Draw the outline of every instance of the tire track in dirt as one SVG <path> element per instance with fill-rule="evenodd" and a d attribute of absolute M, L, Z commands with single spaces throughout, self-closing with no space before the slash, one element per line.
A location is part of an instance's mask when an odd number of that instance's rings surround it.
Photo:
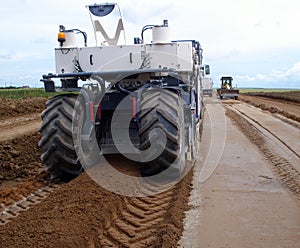
<path fill-rule="evenodd" d="M 49 184 L 49 178 L 44 180 L 45 175 L 41 175 L 42 165 L 40 161 L 40 151 L 36 144 L 40 137 L 36 130 L 40 122 L 39 115 L 13 117 L 0 123 L 4 138 L 0 141 L 1 161 L 1 171 L 0 192 L 0 221 L 1 243 L 7 247 L 13 247 L 26 244 L 30 246 L 38 244 L 53 244 L 53 237 L 57 234 L 64 236 L 62 226 L 67 227 L 66 231 L 74 230 L 76 234 L 65 231 L 70 235 L 65 238 L 73 245 L 82 242 L 81 238 L 88 239 L 89 246 L 132 247 L 153 247 L 157 246 L 174 247 L 179 239 L 183 228 L 182 222 L 185 211 L 188 207 L 188 199 L 192 174 L 187 175 L 184 179 L 171 189 L 161 194 L 142 198 L 118 196 L 97 187 L 83 175 L 63 187 Z M 88 236 L 95 229 L 90 229 L 86 235 L 78 235 L 76 224 L 82 229 L 82 225 L 94 225 L 98 233 L 93 237 Z M 69 210 L 79 213 L 80 224 L 71 212 L 68 217 Z M 151 186 L 144 191 L 152 191 Z M 104 228 L 99 220 L 104 220 Z M 16 132 L 22 129 L 21 133 Z M 61 222 L 60 219 L 67 220 Z"/>
<path fill-rule="evenodd" d="M 166 247 L 174 247 L 179 239 L 183 228 L 182 220 L 186 209 L 190 189 L 191 173 L 171 189 L 161 194 L 142 198 L 119 196 L 110 198 L 108 209 L 116 209 L 111 212 L 106 211 L 102 212 L 97 205 L 103 206 L 107 192 L 91 183 L 84 175 L 80 175 L 76 180 L 56 189 L 51 189 L 49 177 L 45 173 L 24 179 L 15 181 L 20 174 L 16 173 L 12 175 L 8 174 L 7 178 L 0 187 L 0 226 L 3 230 L 18 229 L 18 236 L 22 237 L 30 232 L 36 233 L 33 218 L 37 218 L 44 222 L 45 214 L 59 206 L 46 206 L 52 201 L 62 202 L 59 208 L 66 211 L 72 206 L 78 206 L 80 212 L 88 214 L 81 216 L 83 225 L 87 227 L 91 225 L 99 226 L 97 219 L 103 219 L 105 223 L 105 228 L 97 229 L 97 236 L 88 241 L 93 245 L 103 247 L 158 247 L 162 244 Z M 66 218 L 64 212 L 52 213 L 58 217 L 48 219 L 46 229 L 40 229 L 40 223 L 36 223 L 36 227 L 42 236 L 38 236 L 41 240 L 25 240 L 29 243 L 33 242 L 36 244 L 42 241 L 46 244 L 50 244 L 45 239 L 45 235 L 48 236 L 48 226 L 57 226 L 59 231 L 62 225 L 68 225 L 58 220 Z M 39 161 L 40 153 L 39 149 L 30 149 L 28 161 L 22 156 L 16 158 L 12 161 L 20 165 L 20 170 L 32 170 L 30 162 Z M 4 142 L 6 146 L 23 154 L 28 146 L 27 141 L 36 145 L 39 135 L 37 134 L 32 136 L 25 136 L 17 142 L 20 148 L 15 147 L 13 141 Z M 118 158 L 114 165 L 120 167 L 131 175 L 136 175 L 138 168 L 128 161 Z M 88 199 L 80 201 L 85 204 L 74 204 L 74 199 L 84 197 L 88 193 L 99 191 L 99 196 L 93 194 Z M 143 189 L 146 195 L 151 191 L 157 192 L 157 185 L 148 183 Z M 2 237 L 9 243 L 22 242 L 13 235 L 10 239 L 8 231 L 7 237 Z M 95 212 L 98 208 L 96 220 L 91 224 L 90 212 Z M 63 189 L 68 190 L 68 202 L 65 195 L 61 196 Z M 69 242 L 76 242 L 77 236 L 71 236 Z M 66 223 L 76 221 L 72 216 Z M 48 208 L 41 213 L 38 209 Z M 28 223 L 24 227 L 24 220 Z M 68 224 L 69 228 L 74 225 Z M 83 183 L 81 177 L 85 178 Z"/>
<path fill-rule="evenodd" d="M 30 209 L 34 204 L 38 203 L 48 195 L 56 186 L 50 179 L 49 175 L 45 173 L 40 160 L 40 151 L 36 144 L 40 138 L 40 137 L 36 130 L 25 135 L 19 135 L 15 138 L 0 141 L 0 225 L 4 225 L 21 214 L 21 213 Z M 8 119 L 0 124 L 0 126 L 4 126 L 6 127 L 14 125 L 18 126 L 19 123 L 11 120 L 19 120 L 25 122 L 30 126 L 39 115 L 31 115 Z M 30 127 L 35 129 L 35 125 Z M 2 129 L 0 133 L 4 132 Z"/>
<path fill-rule="evenodd" d="M 139 198 L 125 198 L 126 208 L 122 210 L 118 217 L 115 221 L 112 226 L 109 227 L 101 239 L 101 244 L 104 246 L 108 245 L 113 246 L 123 245 L 121 247 L 150 247 L 157 238 L 155 234 L 157 226 L 164 221 L 165 216 L 170 206 L 173 197 L 174 191 L 171 190 L 151 197 Z"/>
<path fill-rule="evenodd" d="M 26 134 L 36 133 L 40 125 L 41 121 L 40 114 L 34 114 L 30 115 L 26 115 L 24 116 L 11 118 L 1 121 L 0 126 L 0 141 L 3 141 L 12 140 Z"/>
<path fill-rule="evenodd" d="M 183 223 L 184 211 L 187 210 L 188 199 L 190 188 L 190 184 L 192 176 L 192 171 L 182 181 L 172 188 L 162 193 L 146 197 L 124 197 L 125 206 L 115 218 L 113 222 L 107 225 L 105 231 L 99 234 L 99 236 L 101 247 L 175 247 L 181 235 L 183 228 Z M 149 192 L 150 190 L 157 191 L 156 186 L 154 185 L 147 184 L 145 191 Z"/>
<path fill-rule="evenodd" d="M 51 193 L 55 191 L 60 186 L 57 184 L 48 184 L 50 185 L 41 188 L 33 192 L 29 195 L 25 197 L 21 195 L 22 199 L 8 206 L 6 206 L 2 203 L 0 207 L 1 212 L 0 213 L 0 226 L 5 225 L 12 220 L 17 217 L 23 212 L 28 210 L 34 205 L 39 203 L 44 199 Z"/>
<path fill-rule="evenodd" d="M 233 120 L 236 125 L 242 130 L 245 135 L 249 138 L 251 142 L 255 144 L 263 153 L 272 166 L 272 168 L 279 178 L 284 185 L 292 192 L 293 192 L 297 199 L 300 200 L 300 174 L 290 161 L 286 158 L 282 157 L 279 153 L 276 152 L 277 147 L 274 147 L 274 143 L 266 137 L 262 131 L 258 129 L 249 122 L 245 117 L 229 106 L 226 106 L 226 113 L 229 118 Z"/>
<path fill-rule="evenodd" d="M 0 140 L 3 141 L 11 140 L 23 135 L 25 135 L 31 133 L 35 133 L 38 129 L 40 125 L 40 120 L 36 120 L 29 123 L 23 124 L 21 123 L 22 126 L 10 127 L 12 126 L 6 126 L 5 128 L 1 128 L 0 135 Z"/>
<path fill-rule="evenodd" d="M 118 246 L 125 247 L 147 247 L 160 246 L 163 242 L 165 247 L 174 247 L 179 239 L 183 228 L 182 223 L 184 212 L 187 208 L 187 200 L 189 195 L 191 176 L 187 176 L 183 181 L 166 192 L 157 195 L 141 198 L 137 198 L 121 197 L 119 201 L 125 204 L 119 211 L 115 212 L 108 219 L 114 219 L 107 222 L 105 230 L 100 229 L 96 243 L 104 247 L 106 246 L 114 247 Z M 3 170 L 7 171 L 7 175 L 2 178 L 2 185 L 0 184 L 0 217 L 0 227 L 6 227 L 11 223 L 14 225 L 19 222 L 19 218 L 26 218 L 26 222 L 31 220 L 25 217 L 35 214 L 30 213 L 43 206 L 48 197 L 55 197 L 52 193 L 58 189 L 55 186 L 49 185 L 49 177 L 44 173 L 41 174 L 40 150 L 37 146 L 37 142 L 41 136 L 37 133 L 30 133 L 16 138 L 0 142 L 0 151 L 2 155 L 3 162 L 1 165 Z M 130 174 L 134 174 L 132 170 L 138 170 L 130 164 L 124 163 L 126 172 L 130 168 Z M 158 190 L 154 185 L 149 185 L 149 187 L 144 189 L 147 193 Z M 31 176 L 22 178 L 22 175 L 27 173 L 27 169 Z M 38 163 L 36 171 L 31 167 Z M 116 205 L 123 206 L 116 201 Z M 116 164 L 120 165 L 120 161 Z M 72 194 L 68 197 L 72 198 Z"/>
<path fill-rule="evenodd" d="M 121 196 L 105 190 L 94 182 L 84 173 L 77 178 L 68 183 L 63 185 L 45 197 L 40 203 L 31 205 L 29 210 L 23 212 L 4 225 L 0 226 L 0 242 L 7 247 L 15 247 L 19 245 L 34 247 L 60 247 L 64 246 L 73 247 L 176 247 L 182 233 L 184 212 L 188 209 L 188 200 L 192 175 L 192 171 L 184 179 L 171 189 L 161 194 L 142 198 Z"/>

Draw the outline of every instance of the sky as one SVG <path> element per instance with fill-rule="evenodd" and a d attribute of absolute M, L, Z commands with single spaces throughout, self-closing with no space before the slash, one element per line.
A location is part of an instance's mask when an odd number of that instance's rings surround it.
<path fill-rule="evenodd" d="M 204 54 L 204 63 L 210 65 L 212 78 L 216 87 L 218 86 L 220 77 L 224 75 L 234 76 L 234 85 L 241 87 L 288 88 L 300 88 L 300 14 L 300 0 L 209 0 L 205 1 L 201 0 L 150 0 L 116 0 L 122 11 L 126 30 L 127 43 L 132 44 L 134 37 L 139 37 L 143 26 L 149 24 L 162 24 L 163 19 L 168 19 L 171 30 L 171 36 L 172 40 L 191 39 L 200 41 Z M 30 85 L 32 87 L 41 87 L 40 77 L 44 74 L 55 73 L 54 48 L 58 47 L 57 36 L 59 25 L 63 24 L 67 29 L 76 28 L 86 31 L 88 35 L 88 46 L 95 46 L 95 41 L 92 26 L 86 5 L 92 4 L 96 1 L 72 0 L 53 0 L 49 1 L 27 0 L 16 0 L 2 4 L 0 11 L 0 26 L 1 30 L 0 51 L 0 87 L 13 85 L 18 86 Z M 117 23 L 111 22 L 113 31 Z"/>

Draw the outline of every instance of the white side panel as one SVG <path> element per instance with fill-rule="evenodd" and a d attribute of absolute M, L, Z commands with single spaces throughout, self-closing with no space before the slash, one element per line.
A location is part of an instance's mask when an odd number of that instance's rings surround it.
<path fill-rule="evenodd" d="M 144 66 L 147 68 L 155 68 L 155 69 L 167 67 L 165 68 L 172 68 L 177 69 L 177 63 L 176 44 L 168 43 L 166 44 L 155 44 L 151 45 L 151 44 L 146 46 L 146 53 L 149 58 L 149 62 Z"/>
<path fill-rule="evenodd" d="M 193 71 L 193 50 L 192 43 L 190 42 L 178 42 L 177 50 L 178 62 L 178 70 L 182 71 L 191 72 Z"/>
<path fill-rule="evenodd" d="M 56 69 L 56 73 L 60 74 L 61 73 L 71 73 L 75 71 L 74 64 L 74 60 L 77 60 L 78 58 L 78 52 L 77 48 L 71 48 L 69 49 L 55 49 L 55 53 Z"/>
<path fill-rule="evenodd" d="M 90 47 L 63 49 L 56 49 L 55 53 L 56 59 L 56 73 L 71 73 L 75 71 L 74 64 L 77 60 L 82 70 L 88 72 L 131 70 L 143 68 L 151 69 L 168 68 L 172 68 L 179 72 L 192 72 L 193 68 L 192 49 L 192 42 L 179 42 L 177 43 L 134 45 L 112 46 Z"/>
<path fill-rule="evenodd" d="M 130 45 L 126 46 L 105 46 L 101 47 L 79 48 L 79 60 L 81 67 L 84 71 L 109 71 L 130 70 L 137 69 L 141 67 L 142 61 L 142 57 L 141 55 L 144 51 L 144 45 Z"/>
<path fill-rule="evenodd" d="M 177 43 L 171 43 L 161 44 L 147 45 L 147 51 L 151 59 L 151 68 L 173 68 L 178 71 L 185 72 L 190 72 L 193 70 L 192 49 L 192 42 L 179 42 Z"/>

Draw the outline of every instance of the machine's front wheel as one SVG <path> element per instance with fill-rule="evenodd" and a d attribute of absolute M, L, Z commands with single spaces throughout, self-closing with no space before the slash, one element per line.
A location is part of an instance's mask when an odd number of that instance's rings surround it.
<path fill-rule="evenodd" d="M 42 124 L 40 128 L 41 138 L 39 142 L 39 146 L 42 150 L 41 160 L 44 162 L 46 171 L 50 173 L 53 178 L 60 178 L 73 177 L 79 175 L 82 171 L 82 167 L 77 156 L 73 143 L 72 130 L 72 119 L 77 95 L 71 94 L 67 94 L 65 95 L 59 95 L 52 98 L 46 103 L 46 108 L 41 115 L 42 119 Z"/>
<path fill-rule="evenodd" d="M 144 164 L 141 170 L 141 174 L 144 176 L 152 176 L 169 169 L 167 172 L 167 176 L 173 178 L 177 178 L 181 176 L 185 169 L 185 151 L 186 149 L 185 144 L 184 111 L 181 97 L 177 93 L 167 90 L 162 89 L 158 90 L 155 89 L 146 91 L 143 95 L 143 98 L 141 103 L 140 124 L 141 124 L 139 132 L 141 143 L 141 150 L 147 150 L 150 145 L 161 151 L 160 155 L 156 158 Z M 161 146 L 163 138 L 166 138 L 166 142 L 165 146 Z"/>

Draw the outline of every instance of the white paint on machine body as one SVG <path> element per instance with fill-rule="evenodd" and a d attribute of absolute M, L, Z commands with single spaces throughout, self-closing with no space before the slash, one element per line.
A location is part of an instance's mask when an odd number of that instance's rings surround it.
<path fill-rule="evenodd" d="M 70 73 L 77 72 L 74 65 L 77 63 L 83 71 L 90 71 L 94 72 L 103 71 L 118 71 L 138 69 L 153 69 L 168 68 L 178 72 L 193 72 L 193 48 L 191 42 L 170 42 L 172 43 L 156 44 L 147 44 L 125 45 L 110 46 L 88 47 L 60 49 L 55 49 L 56 71 L 58 73 Z"/>

